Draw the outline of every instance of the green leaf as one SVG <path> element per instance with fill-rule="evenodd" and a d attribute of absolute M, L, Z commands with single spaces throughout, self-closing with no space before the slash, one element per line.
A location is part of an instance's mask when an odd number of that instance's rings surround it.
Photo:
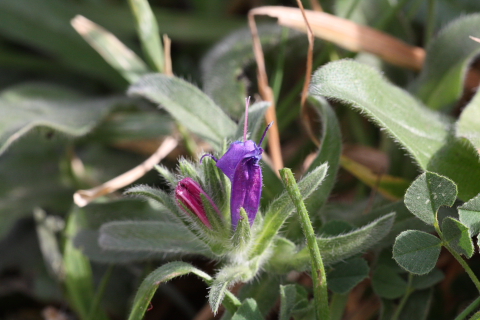
<path fill-rule="evenodd" d="M 0 154 L 6 150 L 10 144 L 36 127 L 46 127 L 75 137 L 82 136 L 90 132 L 107 114 L 119 101 L 126 101 L 125 98 L 104 98 L 98 99 L 82 98 L 71 91 L 44 84 L 36 84 L 36 90 L 30 90 L 33 85 L 20 85 L 1 92 L 0 97 L 0 130 Z M 27 91 L 30 95 L 24 95 Z"/>
<path fill-rule="evenodd" d="M 442 281 L 445 277 L 444 273 L 440 270 L 436 268 L 435 267 L 432 271 L 424 275 L 413 276 L 412 283 L 411 282 L 412 287 L 416 289 L 417 290 L 421 290 L 429 288 L 433 286 Z"/>
<path fill-rule="evenodd" d="M 431 172 L 425 172 L 416 179 L 407 190 L 405 197 L 405 204 L 408 209 L 421 220 L 430 225 L 434 224 L 436 220 L 436 215 L 440 206 L 452 206 L 457 197 L 457 189 L 454 182 L 447 178 Z"/>
<path fill-rule="evenodd" d="M 328 163 L 328 168 L 326 176 L 321 184 L 305 202 L 308 211 L 312 217 L 316 216 L 327 200 L 332 190 L 337 178 L 337 174 L 339 167 L 342 148 L 342 141 L 339 123 L 334 111 L 328 102 L 321 97 L 311 96 L 308 101 L 316 110 L 321 120 L 322 133 L 321 133 L 319 150 L 317 155 L 306 172 L 310 172 L 323 163 Z"/>
<path fill-rule="evenodd" d="M 474 247 L 471 239 L 470 234 L 468 227 L 464 225 L 459 221 L 450 217 L 448 217 L 443 220 L 442 225 L 443 240 L 446 241 L 447 245 L 459 254 L 466 256 L 467 258 L 471 258 L 474 252 Z"/>
<path fill-rule="evenodd" d="M 335 293 L 342 294 L 346 294 L 351 290 L 359 283 L 368 276 L 369 270 L 368 263 L 362 258 L 357 257 L 340 262 L 332 266 L 332 270 L 327 273 L 328 285 L 329 289 Z"/>
<path fill-rule="evenodd" d="M 467 201 L 480 193 L 480 179 L 475 178 L 480 176 L 480 162 L 478 150 L 476 150 L 470 142 L 464 138 L 450 138 L 443 148 L 440 149 L 432 158 L 426 170 L 438 173 L 451 179 L 458 186 L 458 197 L 463 200 Z"/>
<path fill-rule="evenodd" d="M 251 279 L 255 275 L 256 271 L 251 269 L 256 267 L 249 264 L 243 263 L 244 264 L 232 265 L 228 265 L 224 267 L 219 271 L 211 285 L 209 295 L 209 303 L 211 307 L 214 314 L 218 313 L 218 309 L 228 291 L 228 288 L 240 281 L 245 282 Z"/>
<path fill-rule="evenodd" d="M 301 310 L 305 310 L 309 306 L 308 299 L 308 294 L 306 290 L 302 286 L 293 284 L 294 285 L 290 285 L 280 286 L 280 296 L 281 296 L 279 320 L 289 320 L 297 312 Z"/>
<path fill-rule="evenodd" d="M 373 246 L 384 237 L 388 233 L 392 226 L 395 218 L 395 213 L 390 213 L 378 219 L 363 227 L 347 233 L 332 237 L 324 238 L 317 238 L 317 240 L 324 264 L 329 265 L 341 261 L 364 251 Z M 309 267 L 309 258 L 308 249 L 305 247 L 298 252 L 294 243 L 284 238 L 277 237 L 272 254 L 267 266 L 274 272 L 283 273 L 291 270 L 304 271 Z"/>
<path fill-rule="evenodd" d="M 430 234 L 421 231 L 413 230 L 409 230 L 401 233 L 396 239 L 393 249 L 393 257 L 402 268 L 412 273 L 421 275 L 429 272 L 434 268 L 441 250 L 441 240 Z"/>
<path fill-rule="evenodd" d="M 142 282 L 135 296 L 132 309 L 128 318 L 128 320 L 142 320 L 145 313 L 155 292 L 159 286 L 161 284 L 177 277 L 191 273 L 195 274 L 206 281 L 208 284 L 212 279 L 209 275 L 187 263 L 178 261 L 168 263 L 160 267 L 148 275 Z"/>
<path fill-rule="evenodd" d="M 466 226 L 468 227 L 471 236 L 478 235 L 480 232 L 480 193 L 478 195 L 462 205 L 462 206 L 458 207 L 459 220 Z"/>
<path fill-rule="evenodd" d="M 143 75 L 149 72 L 148 68 L 140 58 L 111 33 L 95 23 L 80 15 L 77 15 L 71 22 L 72 25 L 76 30 L 106 61 L 109 64 L 123 76 L 128 82 L 132 83 L 138 80 Z"/>
<path fill-rule="evenodd" d="M 159 32 L 157 22 L 150 6 L 147 0 L 129 0 L 129 4 L 134 14 L 136 21 L 137 32 L 145 55 L 158 72 L 163 72 L 165 65 L 162 43 L 159 37 Z"/>
<path fill-rule="evenodd" d="M 462 137 L 467 138 L 477 150 L 480 150 L 480 92 L 477 92 L 473 98 L 463 110 L 456 124 L 456 137 Z M 477 45 L 480 51 L 480 46 L 477 42 Z"/>
<path fill-rule="evenodd" d="M 76 213 L 72 211 L 68 219 L 65 234 L 66 239 L 64 249 L 63 263 L 65 272 L 65 284 L 68 296 L 74 308 L 79 315 L 81 319 L 87 319 L 90 312 L 95 294 L 93 274 L 89 260 L 80 250 L 74 247 L 73 242 L 73 238 L 77 230 L 81 228 L 81 221 Z M 101 310 L 97 310 L 96 315 L 98 319 L 108 319 L 105 313 Z"/>
<path fill-rule="evenodd" d="M 149 199 L 153 200 L 157 202 L 161 205 L 168 210 L 172 217 L 176 217 L 178 221 L 179 220 L 183 220 L 184 214 L 180 211 L 172 197 L 164 191 L 162 190 L 143 185 L 139 185 L 128 189 L 125 192 L 126 195 L 131 195 Z"/>
<path fill-rule="evenodd" d="M 451 109 L 460 97 L 462 93 L 464 80 L 469 66 L 473 60 L 480 52 L 480 45 L 468 37 L 478 32 L 478 26 L 480 23 L 480 15 L 476 14 L 474 15 L 464 16 L 446 26 L 432 42 L 427 49 L 427 53 L 423 69 L 415 85 L 414 91 L 427 105 L 434 109 Z"/>
<path fill-rule="evenodd" d="M 254 299 L 248 298 L 242 304 L 238 309 L 236 313 L 233 315 L 232 320 L 262 320 L 264 319 L 260 311 L 256 301 Z"/>
<path fill-rule="evenodd" d="M 256 281 L 251 281 L 242 286 L 238 294 L 239 299 L 243 300 L 247 298 L 253 298 L 257 302 L 260 311 L 263 316 L 267 316 L 267 315 L 275 305 L 278 299 L 279 295 L 279 288 L 280 284 L 284 282 L 284 277 L 275 274 L 271 274 L 264 272 L 256 276 Z"/>
<path fill-rule="evenodd" d="M 189 130 L 212 143 L 217 150 L 221 150 L 224 139 L 234 134 L 236 125 L 212 100 L 197 88 L 191 84 L 181 79 L 172 76 L 168 76 L 160 74 L 153 74 L 142 77 L 140 81 L 131 86 L 127 92 L 131 95 L 141 96 L 148 99 L 166 109 L 172 116 Z"/>
<path fill-rule="evenodd" d="M 309 93 L 314 96 L 323 96 L 347 103 L 366 115 L 383 128 L 401 145 L 413 156 L 422 169 L 426 169 L 430 159 L 444 144 L 451 126 L 450 120 L 426 108 L 408 93 L 386 81 L 379 72 L 365 65 L 349 60 L 342 60 L 327 64 L 314 73 Z"/>
<path fill-rule="evenodd" d="M 399 317 L 400 320 L 408 320 L 412 319 L 419 320 L 425 320 L 429 318 L 429 312 L 430 314 L 434 295 L 432 289 L 427 289 L 429 290 L 424 290 L 413 292 L 408 299 Z"/>
<path fill-rule="evenodd" d="M 203 90 L 219 105 L 223 107 L 225 111 L 235 119 L 239 119 L 243 113 L 244 107 L 244 100 L 247 95 L 247 89 L 249 85 L 249 81 L 245 75 L 245 69 L 250 65 L 254 64 L 255 60 L 252 45 L 251 32 L 247 27 L 236 31 L 217 43 L 205 56 L 201 62 L 201 66 L 203 85 Z M 277 25 L 269 24 L 271 25 L 260 25 L 258 28 L 260 40 L 262 44 L 262 48 L 265 54 L 277 49 L 282 39 L 282 28 Z M 287 41 L 290 40 L 290 44 L 293 45 L 292 40 L 300 38 L 305 38 L 303 34 L 290 30 Z"/>
<path fill-rule="evenodd" d="M 211 255 L 209 250 L 200 239 L 196 238 L 190 231 L 180 224 L 165 222 L 141 221 L 121 221 L 117 222 L 110 222 L 103 225 L 100 229 L 100 235 L 98 240 L 101 247 L 110 250 L 135 251 L 141 251 L 182 254 L 194 254 Z"/>
<path fill-rule="evenodd" d="M 270 245 L 285 221 L 294 210 L 294 206 L 289 197 L 288 193 L 284 191 L 281 196 L 274 200 L 266 210 L 263 227 L 257 237 L 256 245 L 253 251 L 253 255 L 258 255 L 263 254 Z M 304 200 L 311 195 L 322 182 L 325 177 L 328 168 L 328 164 L 323 164 L 308 174 L 301 180 L 298 183 L 301 194 Z"/>
<path fill-rule="evenodd" d="M 383 298 L 390 299 L 394 299 L 398 298 L 402 296 L 406 293 L 407 287 L 407 282 L 393 269 L 384 265 L 378 265 L 374 272 L 372 276 L 372 287 L 376 294 Z"/>

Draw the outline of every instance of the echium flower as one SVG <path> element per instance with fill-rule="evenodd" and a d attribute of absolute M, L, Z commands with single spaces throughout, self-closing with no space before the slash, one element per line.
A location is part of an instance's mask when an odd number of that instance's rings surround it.
<path fill-rule="evenodd" d="M 208 195 L 201 187 L 198 183 L 191 178 L 187 177 L 179 181 L 175 190 L 175 196 L 176 200 L 180 207 L 189 214 L 193 214 L 199 218 L 205 226 L 211 227 L 210 221 L 208 219 L 207 215 L 202 198 L 202 195 L 211 205 L 215 210 L 220 215 L 219 211 L 212 199 Z"/>
<path fill-rule="evenodd" d="M 240 210 L 243 207 L 248 216 L 250 225 L 252 225 L 259 209 L 262 190 L 262 171 L 259 162 L 262 157 L 263 150 L 261 146 L 266 134 L 272 123 L 267 126 L 258 144 L 251 140 L 247 140 L 248 116 L 248 111 L 249 99 L 247 99 L 246 104 L 244 134 L 243 141 L 236 141 L 232 143 L 226 153 L 219 159 L 210 154 L 206 154 L 202 156 L 201 160 L 206 156 L 210 157 L 216 162 L 216 166 L 230 179 L 232 185 L 231 192 L 231 200 L 230 205 L 232 226 L 235 230 L 241 217 Z"/>

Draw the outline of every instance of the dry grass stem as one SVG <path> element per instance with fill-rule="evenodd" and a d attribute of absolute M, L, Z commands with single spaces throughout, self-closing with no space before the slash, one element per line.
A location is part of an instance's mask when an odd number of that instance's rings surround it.
<path fill-rule="evenodd" d="M 425 57 L 425 49 L 409 45 L 398 39 L 375 29 L 357 24 L 349 20 L 341 18 L 322 12 L 317 12 L 309 10 L 305 10 L 305 14 L 308 21 L 315 36 L 324 40 L 329 41 L 341 47 L 354 52 L 365 51 L 376 55 L 388 62 L 395 65 L 418 71 L 422 68 Z M 279 24 L 285 26 L 305 32 L 307 28 L 305 24 L 305 20 L 300 9 L 294 8 L 275 6 L 266 6 L 253 9 L 249 12 L 249 17 L 255 15 L 266 15 L 277 18 Z"/>
<path fill-rule="evenodd" d="M 303 110 L 305 103 L 308 96 L 308 91 L 311 79 L 313 60 L 314 38 L 313 32 L 311 28 L 306 15 L 305 10 L 301 1 L 302 0 L 297 0 L 297 3 L 301 11 L 305 24 L 307 28 L 308 43 L 309 43 L 307 55 L 306 72 L 304 85 L 302 90 L 301 101 L 301 106 Z"/>
<path fill-rule="evenodd" d="M 475 41 L 480 43 L 480 38 L 475 37 L 471 36 L 469 36 L 470 38 L 471 39 Z"/>
<path fill-rule="evenodd" d="M 167 36 L 169 35 L 164 34 L 163 36 L 164 56 L 164 73 L 167 75 L 172 76 L 173 74 L 172 68 L 171 51 L 171 39 Z"/>
<path fill-rule="evenodd" d="M 176 139 L 172 137 L 167 137 L 153 154 L 141 164 L 134 168 L 97 187 L 86 190 L 78 190 L 74 195 L 74 201 L 77 206 L 83 207 L 95 199 L 113 192 L 132 183 L 143 176 L 143 175 L 149 171 L 159 162 L 164 158 L 176 147 L 178 143 Z"/>
<path fill-rule="evenodd" d="M 274 122 L 270 130 L 268 142 L 270 155 L 274 166 L 275 172 L 283 168 L 283 161 L 281 153 L 279 132 L 278 127 L 278 122 L 276 121 L 275 102 L 274 95 L 272 90 L 268 83 L 268 79 L 265 64 L 263 52 L 258 34 L 258 30 L 255 22 L 254 15 L 251 10 L 248 15 L 249 25 L 252 34 L 253 42 L 253 48 L 257 66 L 257 74 L 259 90 L 262 99 L 271 103 L 270 107 L 267 111 L 265 116 L 267 123 Z"/>

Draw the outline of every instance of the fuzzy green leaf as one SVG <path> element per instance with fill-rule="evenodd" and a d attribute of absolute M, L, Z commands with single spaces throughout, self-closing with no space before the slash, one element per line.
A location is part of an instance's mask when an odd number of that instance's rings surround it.
<path fill-rule="evenodd" d="M 342 60 L 327 64 L 314 73 L 310 90 L 310 94 L 314 96 L 318 95 L 342 101 L 351 105 L 366 115 L 383 128 L 400 144 L 409 152 L 423 169 L 427 167 L 429 160 L 444 144 L 451 126 L 451 121 L 428 109 L 406 92 L 386 81 L 379 72 L 368 66 L 349 60 Z"/>
<path fill-rule="evenodd" d="M 236 313 L 233 315 L 232 320 L 262 320 L 264 319 L 260 311 L 256 301 L 254 299 L 248 298 L 242 304 L 238 309 Z"/>
<path fill-rule="evenodd" d="M 132 51 L 127 47 L 117 38 L 111 33 L 93 22 L 82 16 L 78 15 L 71 22 L 74 28 L 104 59 L 128 81 L 132 83 L 138 80 L 143 75 L 149 72 L 148 68 L 142 60 Z"/>
<path fill-rule="evenodd" d="M 299 285 L 280 285 L 280 293 L 281 299 L 279 320 L 288 320 L 292 318 L 293 314 L 301 310 L 305 310 L 309 306 L 308 299 L 308 293 L 304 288 Z"/>
<path fill-rule="evenodd" d="M 142 282 L 135 296 L 132 309 L 129 316 L 128 320 L 142 320 L 145 313 L 155 292 L 159 286 L 159 285 L 172 279 L 192 272 L 209 283 L 212 279 L 209 275 L 187 263 L 183 262 L 170 262 L 160 267 L 148 275 Z"/>
<path fill-rule="evenodd" d="M 346 294 L 365 278 L 368 277 L 369 269 L 368 263 L 364 259 L 356 257 L 345 261 L 340 262 L 332 266 L 332 270 L 327 273 L 328 285 L 329 289 L 335 293 L 342 294 Z"/>
<path fill-rule="evenodd" d="M 408 230 L 401 233 L 396 239 L 393 249 L 393 257 L 402 268 L 412 273 L 421 275 L 429 272 L 434 268 L 441 250 L 441 240 L 430 234 L 421 231 L 413 230 Z"/>
<path fill-rule="evenodd" d="M 462 94 L 464 78 L 471 62 L 480 52 L 480 45 L 468 37 L 474 35 L 478 30 L 478 26 L 480 23 L 480 14 L 473 14 L 475 15 L 464 16 L 447 25 L 431 43 L 427 49 L 427 53 L 423 69 L 415 85 L 415 93 L 429 106 L 434 109 L 443 109 L 450 108 L 455 104 Z"/>
<path fill-rule="evenodd" d="M 407 282 L 393 269 L 387 266 L 383 265 L 379 265 L 375 270 L 372 276 L 372 287 L 376 294 L 383 298 L 390 299 L 394 299 L 398 298 L 402 296 L 406 293 L 407 286 Z"/>
<path fill-rule="evenodd" d="M 247 298 L 253 298 L 258 303 L 259 309 L 263 316 L 267 316 L 267 315 L 275 305 L 279 297 L 279 286 L 285 281 L 284 277 L 274 274 L 270 274 L 266 272 L 262 272 L 255 277 L 255 281 L 251 281 L 242 286 L 238 294 L 239 299 L 243 300 Z"/>
<path fill-rule="evenodd" d="M 447 242 L 448 246 L 449 246 L 459 254 L 466 256 L 467 258 L 471 258 L 474 252 L 474 248 L 473 243 L 471 239 L 470 234 L 468 227 L 464 225 L 459 221 L 451 217 L 447 217 L 442 221 L 442 226 L 443 240 Z"/>
<path fill-rule="evenodd" d="M 480 194 L 465 203 L 461 206 L 456 209 L 458 209 L 459 219 L 463 224 L 469 228 L 470 234 L 472 236 L 480 234 Z"/>
<path fill-rule="evenodd" d="M 0 154 L 4 152 L 10 144 L 36 127 L 44 127 L 76 137 L 89 133 L 108 113 L 116 104 L 126 98 L 103 98 L 99 99 L 83 98 L 70 90 L 43 84 L 22 85 L 3 91 L 0 95 L 0 146 Z"/>
<path fill-rule="evenodd" d="M 237 126 L 213 101 L 196 87 L 189 83 L 177 77 L 160 74 L 151 74 L 143 77 L 136 83 L 129 88 L 128 93 L 132 95 L 144 97 L 166 109 L 174 118 L 192 132 L 212 143 L 217 150 L 222 149 L 224 139 L 233 135 Z"/>
<path fill-rule="evenodd" d="M 390 213 L 378 219 L 363 227 L 344 234 L 326 238 L 317 238 L 317 240 L 324 264 L 330 265 L 348 258 L 354 255 L 362 252 L 373 246 L 385 236 L 389 233 L 395 219 L 395 213 Z M 277 237 L 271 258 L 267 267 L 276 272 L 283 273 L 292 270 L 302 271 L 307 269 L 309 265 L 309 258 L 308 249 L 305 247 L 298 252 L 294 243 L 284 238 Z"/>
<path fill-rule="evenodd" d="M 135 251 L 144 251 L 165 253 L 188 254 L 199 254 L 208 255 L 209 251 L 202 241 L 197 238 L 187 229 L 183 226 L 176 223 L 145 221 L 121 221 L 117 222 L 110 222 L 103 225 L 100 229 L 99 243 L 102 248 L 112 250 Z"/>
<path fill-rule="evenodd" d="M 405 204 L 408 209 L 421 220 L 430 225 L 433 225 L 436 220 L 436 215 L 440 206 L 452 206 L 457 196 L 457 188 L 454 182 L 447 178 L 431 172 L 425 172 L 416 179 L 407 190 L 405 197 Z"/>

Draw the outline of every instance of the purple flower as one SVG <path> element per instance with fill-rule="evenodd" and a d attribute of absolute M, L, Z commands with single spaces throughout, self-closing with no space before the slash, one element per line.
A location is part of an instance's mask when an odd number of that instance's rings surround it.
<path fill-rule="evenodd" d="M 217 212 L 220 215 L 219 211 L 213 201 L 205 192 L 200 186 L 200 185 L 191 178 L 187 177 L 178 182 L 178 184 L 175 190 L 175 197 L 179 205 L 183 210 L 189 214 L 195 214 L 204 224 L 210 228 L 211 226 L 209 221 L 203 204 L 201 194 L 210 202 L 212 206 Z"/>
<path fill-rule="evenodd" d="M 250 225 L 252 225 L 259 208 L 262 190 L 262 171 L 259 162 L 261 160 L 263 149 L 260 147 L 266 134 L 272 123 L 269 124 L 265 130 L 258 145 L 251 140 L 246 140 L 248 117 L 248 106 L 249 100 L 247 100 L 245 119 L 244 136 L 244 142 L 238 141 L 232 143 L 226 153 L 219 159 L 210 154 L 205 154 L 202 158 L 208 156 L 217 162 L 216 165 L 230 180 L 232 184 L 230 205 L 232 226 L 236 228 L 241 217 L 240 212 L 240 208 L 244 208 L 248 216 Z"/>

